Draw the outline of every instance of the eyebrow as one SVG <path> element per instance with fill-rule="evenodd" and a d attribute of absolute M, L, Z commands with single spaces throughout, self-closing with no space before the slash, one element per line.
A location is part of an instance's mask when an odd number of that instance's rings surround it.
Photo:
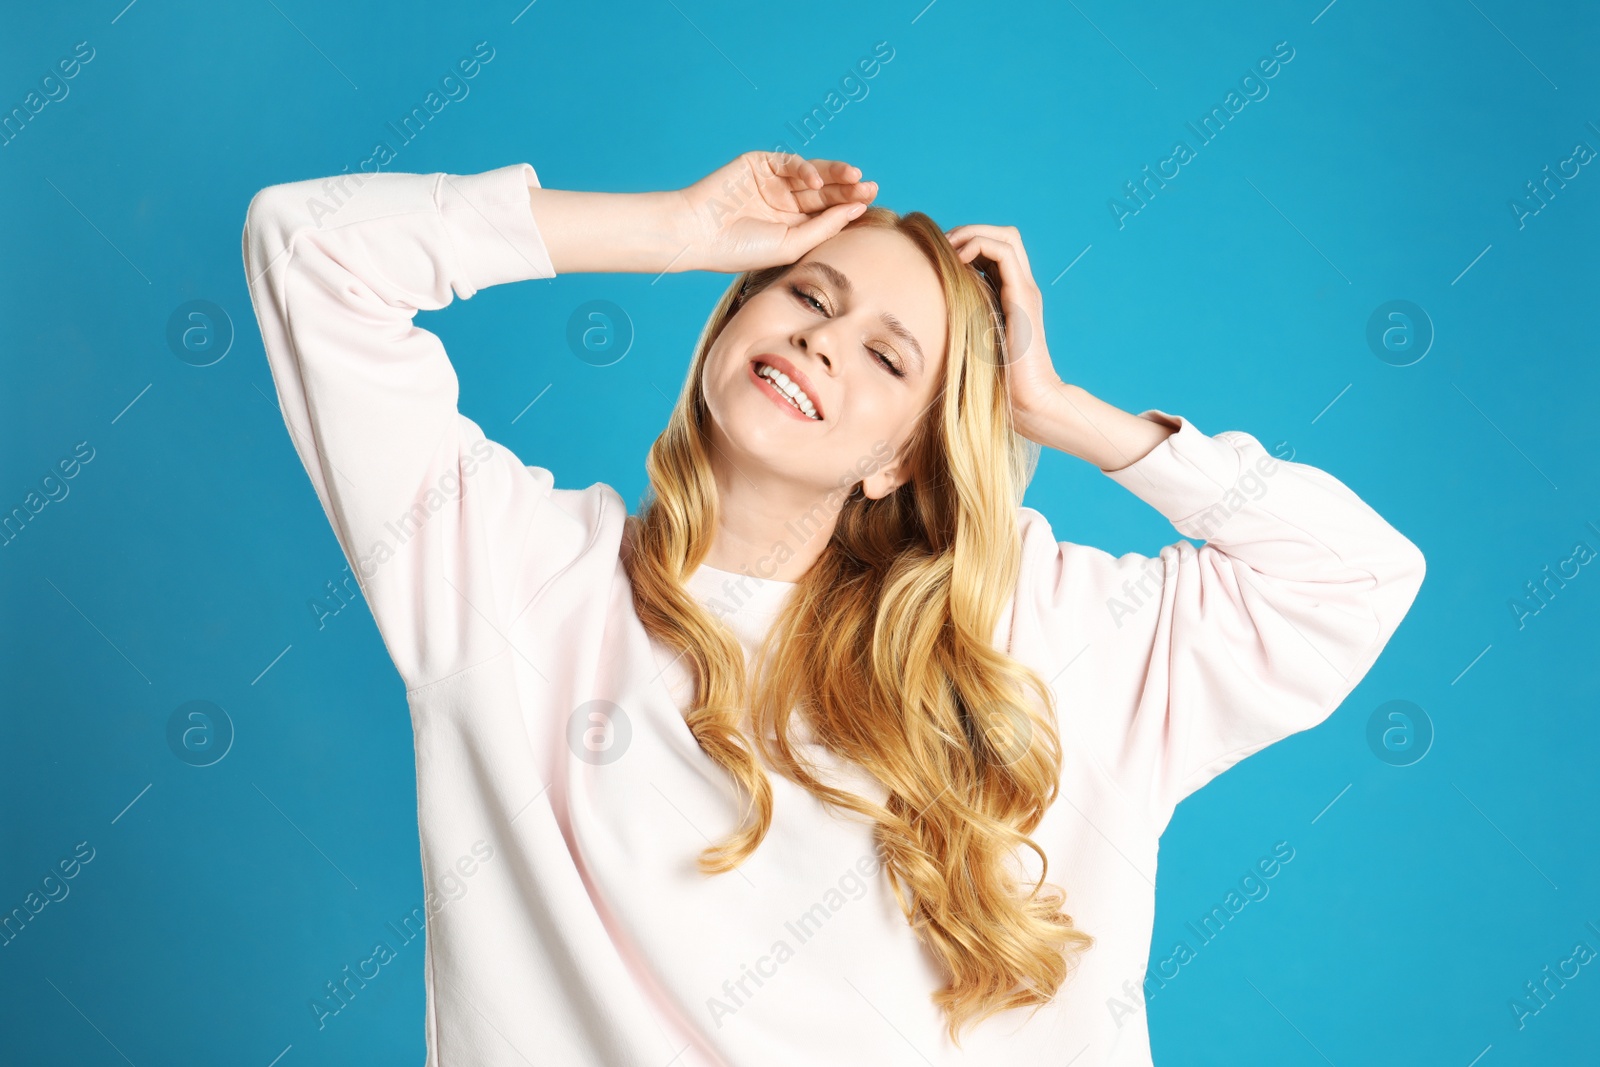
<path fill-rule="evenodd" d="M 915 337 L 899 318 L 888 312 L 883 312 L 880 317 L 885 328 L 895 337 L 902 341 L 912 353 L 919 374 L 925 370 L 926 362 L 923 352 Z M 850 279 L 836 268 L 825 262 L 818 260 L 810 260 L 798 265 L 798 269 L 812 268 L 823 275 L 830 283 L 847 297 L 852 296 L 854 291 Z"/>

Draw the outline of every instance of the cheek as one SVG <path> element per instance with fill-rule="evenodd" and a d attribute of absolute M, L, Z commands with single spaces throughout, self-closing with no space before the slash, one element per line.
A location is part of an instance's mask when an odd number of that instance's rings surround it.
<path fill-rule="evenodd" d="M 725 391 L 738 383 L 738 373 L 743 371 L 742 360 L 736 358 L 737 346 L 725 335 L 712 346 L 703 365 L 701 386 L 707 395 L 719 391 Z"/>
<path fill-rule="evenodd" d="M 848 446 L 854 453 L 867 454 L 876 443 L 879 448 L 896 447 L 909 437 L 910 428 L 920 411 L 914 400 L 905 395 L 896 396 L 891 388 L 857 386 L 850 394 L 845 413 L 847 419 L 840 425 L 847 430 L 840 436 L 849 442 Z"/>
<path fill-rule="evenodd" d="M 905 436 L 911 424 L 926 413 L 930 398 L 897 385 L 892 388 L 883 389 L 874 399 L 874 421 L 883 431 L 891 431 L 901 437 Z"/>
<path fill-rule="evenodd" d="M 936 415 L 936 394 L 920 392 L 913 394 L 906 390 L 901 396 L 895 398 L 893 403 L 885 405 L 877 423 L 878 428 L 871 439 L 875 442 L 880 440 L 887 443 L 884 447 L 892 448 L 896 454 L 900 453 L 915 434 L 919 425 L 925 420 Z"/>

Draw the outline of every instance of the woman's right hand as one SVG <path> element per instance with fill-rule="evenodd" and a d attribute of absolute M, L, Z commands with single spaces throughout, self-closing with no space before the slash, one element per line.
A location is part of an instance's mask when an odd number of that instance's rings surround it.
<path fill-rule="evenodd" d="M 842 162 L 775 152 L 753 151 L 744 153 L 677 194 L 682 200 L 680 223 L 689 245 L 674 267 L 678 270 L 705 270 L 731 273 L 790 263 L 838 232 L 873 200 L 878 189 L 875 182 L 862 182 L 860 169 Z"/>

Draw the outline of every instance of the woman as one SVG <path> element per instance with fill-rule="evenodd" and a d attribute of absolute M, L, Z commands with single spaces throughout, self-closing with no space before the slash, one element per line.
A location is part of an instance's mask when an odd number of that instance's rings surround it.
<path fill-rule="evenodd" d="M 527 163 L 470 175 L 386 173 L 271 185 L 251 201 L 242 246 L 267 356 L 292 438 L 406 687 L 415 735 L 426 921 L 427 1038 L 430 1064 L 1149 1064 L 1143 997 L 1177 972 L 1148 975 L 1158 839 L 1177 802 L 1243 757 L 1326 718 L 1363 677 L 1410 606 L 1425 572 L 1421 552 L 1339 481 L 1312 466 L 1275 460 L 1246 432 L 1211 435 L 1157 408 L 1132 416 L 1059 379 L 1044 340 L 1041 297 L 1015 229 L 973 224 L 942 233 L 925 215 L 870 206 L 877 188 L 847 164 L 751 151 L 683 190 L 635 195 L 545 190 Z M 673 413 L 647 458 L 652 492 L 636 517 L 608 484 L 561 490 L 457 411 L 457 379 L 439 338 L 411 320 L 492 285 L 574 271 L 693 271 L 737 273 L 702 333 Z M 1190 535 L 1147 557 L 1056 541 L 1043 515 L 1019 503 L 1041 444 L 1085 458 Z M 354 988 L 311 1003 L 319 1020 Z"/>

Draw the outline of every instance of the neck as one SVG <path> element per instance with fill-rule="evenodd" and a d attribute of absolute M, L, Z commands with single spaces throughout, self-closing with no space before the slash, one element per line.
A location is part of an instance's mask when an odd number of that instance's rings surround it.
<path fill-rule="evenodd" d="M 711 462 L 718 495 L 718 515 L 711 546 L 702 563 L 718 569 L 784 582 L 798 582 L 823 552 L 831 538 L 851 485 L 825 490 L 770 478 L 757 481 L 727 459 L 721 447 L 714 449 Z"/>

